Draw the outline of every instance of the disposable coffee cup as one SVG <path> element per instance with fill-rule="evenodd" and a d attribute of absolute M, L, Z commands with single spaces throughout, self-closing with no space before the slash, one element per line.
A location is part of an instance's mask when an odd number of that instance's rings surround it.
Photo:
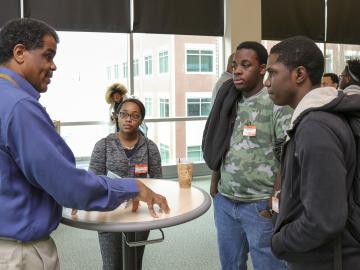
<path fill-rule="evenodd" d="M 190 161 L 179 159 L 178 160 L 177 167 L 179 186 L 180 184 L 180 188 L 191 188 L 192 176 L 193 167 L 193 163 Z"/>

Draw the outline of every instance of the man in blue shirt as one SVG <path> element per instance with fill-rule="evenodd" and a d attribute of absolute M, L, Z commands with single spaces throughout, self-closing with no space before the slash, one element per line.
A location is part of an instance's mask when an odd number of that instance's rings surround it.
<path fill-rule="evenodd" d="M 102 211 L 114 209 L 124 201 L 132 198 L 146 202 L 151 215 L 156 216 L 153 205 L 157 203 L 166 214 L 170 211 L 164 197 L 153 192 L 138 180 L 124 179 L 110 179 L 104 176 L 98 176 L 75 167 L 75 159 L 70 149 L 56 132 L 49 116 L 38 101 L 40 94 L 45 92 L 56 67 L 53 60 L 59 40 L 55 30 L 41 21 L 25 18 L 11 21 L 0 30 L 0 223 L 0 247 L 1 267 L 8 269 L 45 269 L 59 269 L 56 247 L 49 235 L 59 224 L 62 212 L 62 206 L 78 209 Z"/>

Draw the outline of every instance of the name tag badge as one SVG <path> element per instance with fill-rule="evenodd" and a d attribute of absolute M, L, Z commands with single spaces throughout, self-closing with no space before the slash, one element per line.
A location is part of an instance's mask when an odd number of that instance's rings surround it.
<path fill-rule="evenodd" d="M 281 190 L 277 190 L 279 191 L 276 191 L 272 197 L 272 211 L 277 212 L 275 213 L 279 213 L 279 197 Z"/>
<path fill-rule="evenodd" d="M 254 125 L 245 125 L 243 131 L 243 136 L 247 136 L 252 137 L 256 136 L 256 126 Z"/>
<path fill-rule="evenodd" d="M 279 199 L 273 196 L 272 199 L 272 210 L 277 213 L 279 213 Z"/>
<path fill-rule="evenodd" d="M 135 174 L 147 174 L 148 172 L 148 165 L 146 164 L 135 164 Z"/>

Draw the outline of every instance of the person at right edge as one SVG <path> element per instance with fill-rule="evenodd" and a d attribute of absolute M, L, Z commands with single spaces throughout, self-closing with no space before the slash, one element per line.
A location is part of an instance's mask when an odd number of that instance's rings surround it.
<path fill-rule="evenodd" d="M 217 232 L 218 246 L 222 270 L 246 270 L 249 251 L 251 256 L 253 266 L 255 270 L 281 270 L 287 268 L 285 262 L 277 259 L 271 252 L 270 243 L 273 227 L 271 212 L 269 208 L 279 164 L 277 153 L 285 137 L 285 133 L 291 118 L 292 111 L 289 106 L 283 107 L 275 106 L 269 97 L 263 82 L 268 54 L 264 46 L 256 42 L 248 41 L 242 43 L 238 46 L 233 59 L 233 80 L 226 81 L 220 89 L 204 130 L 202 147 L 206 163 L 213 171 L 210 190 L 214 205 L 214 215 Z"/>
<path fill-rule="evenodd" d="M 339 88 L 345 92 L 343 93 L 350 94 L 360 94 L 360 60 L 358 59 L 351 59 L 346 62 L 346 65 L 344 69 L 340 75 Z"/>
<path fill-rule="evenodd" d="M 356 165 L 356 147 L 353 133 L 343 113 L 358 113 L 360 109 L 360 96 L 347 94 L 330 87 L 319 88 L 324 68 L 324 56 L 314 41 L 308 38 L 299 36 L 287 39 L 277 44 L 271 49 L 267 67 L 269 75 L 265 83 L 269 90 L 269 94 L 274 103 L 280 105 L 290 105 L 294 110 L 291 125 L 285 145 L 281 168 L 282 172 L 280 207 L 272 239 L 272 251 L 279 258 L 286 260 L 290 270 L 351 270 L 360 269 L 360 245 L 351 232 L 348 221 L 348 214 L 352 208 L 348 202 L 351 188 L 354 180 Z"/>

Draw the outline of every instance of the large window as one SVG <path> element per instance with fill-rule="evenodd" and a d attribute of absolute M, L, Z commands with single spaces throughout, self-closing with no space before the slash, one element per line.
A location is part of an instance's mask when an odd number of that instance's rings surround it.
<path fill-rule="evenodd" d="M 203 161 L 203 155 L 201 147 L 201 145 L 196 145 L 198 146 L 188 146 L 187 149 L 187 159 L 193 161 L 197 162 L 202 161 Z"/>
<path fill-rule="evenodd" d="M 186 49 L 212 50 L 213 54 L 213 71 L 222 70 L 222 41 L 220 37 L 152 34 L 132 34 L 133 42 L 129 42 L 130 35 L 126 34 L 99 33 L 59 32 L 61 41 L 58 46 L 58 51 L 55 61 L 58 68 L 55 72 L 47 93 L 41 96 L 40 101 L 46 108 L 52 119 L 61 121 L 61 135 L 69 145 L 78 160 L 82 158 L 89 159 L 95 143 L 102 138 L 115 131 L 115 127 L 110 124 L 109 105 L 105 101 L 105 92 L 110 85 L 116 82 L 124 84 L 128 89 L 128 94 L 133 95 L 143 101 L 145 106 L 148 130 L 147 136 L 162 150 L 163 164 L 176 164 L 176 158 L 187 158 L 187 146 L 200 146 L 205 120 L 187 120 L 173 119 L 190 115 L 207 116 L 206 99 L 211 96 L 211 91 L 217 79 L 217 73 L 186 73 Z M 192 105 L 197 108 L 192 113 L 188 113 L 188 98 L 198 99 Z M 130 78 L 130 65 L 133 65 L 133 73 L 134 79 Z M 82 42 L 89 44 L 86 48 L 81 47 Z M 92 54 L 101 48 L 102 54 Z M 167 118 L 157 122 L 155 118 Z M 132 50 L 128 49 L 129 44 L 133 44 Z M 186 47 L 191 44 L 191 48 Z"/>
<path fill-rule="evenodd" d="M 152 73 L 152 56 L 145 56 L 144 60 L 145 68 L 145 75 L 151 75 Z"/>
<path fill-rule="evenodd" d="M 172 118 L 185 117 L 193 115 L 206 117 L 209 113 L 211 92 L 217 79 L 217 73 L 221 73 L 223 67 L 219 64 L 223 62 L 222 51 L 223 40 L 217 37 L 201 36 L 150 34 L 143 34 L 135 33 L 133 43 L 134 49 L 133 53 L 135 59 L 143 59 L 141 66 L 144 70 L 134 81 L 134 95 L 143 100 L 147 111 L 146 118 L 169 118 L 169 122 L 154 123 L 152 119 L 146 122 L 149 128 L 148 137 L 156 143 L 160 149 L 160 143 L 169 147 L 169 163 L 174 164 L 177 158 L 187 158 L 187 146 L 194 146 L 201 145 L 202 136 L 205 120 L 173 122 Z M 201 72 L 187 72 L 187 63 L 186 52 L 187 48 L 201 51 L 203 67 Z M 198 99 L 192 105 L 197 108 L 192 113 L 188 113 L 188 98 Z M 208 65 L 206 51 L 212 51 L 208 54 L 212 59 Z M 209 70 L 212 65 L 211 72 L 204 72 Z"/>
<path fill-rule="evenodd" d="M 189 48 L 191 49 L 186 49 L 186 71 L 188 72 L 203 73 L 210 73 L 214 71 L 213 63 L 214 59 L 214 51 L 211 49 L 203 49 Z"/>
<path fill-rule="evenodd" d="M 160 117 L 169 117 L 169 99 L 167 98 L 160 98 Z"/>
<path fill-rule="evenodd" d="M 168 55 L 168 51 L 161 51 L 163 52 L 159 52 L 159 73 L 168 73 L 169 69 L 169 62 Z"/>
<path fill-rule="evenodd" d="M 209 97 L 188 97 L 187 100 L 187 116 L 208 116 L 210 112 L 211 108 L 211 98 Z"/>

